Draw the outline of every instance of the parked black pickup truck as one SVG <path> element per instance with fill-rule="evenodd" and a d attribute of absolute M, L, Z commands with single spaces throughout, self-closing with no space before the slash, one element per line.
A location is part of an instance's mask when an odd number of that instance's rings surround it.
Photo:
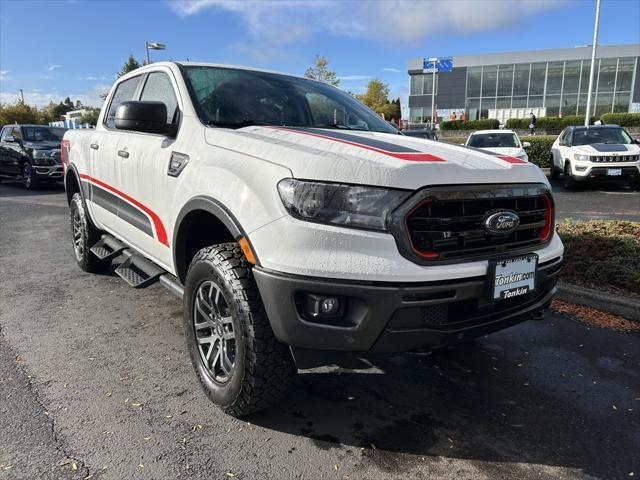
<path fill-rule="evenodd" d="M 0 179 L 4 178 L 21 180 L 26 189 L 34 188 L 39 184 L 63 179 L 63 169 L 60 160 L 60 146 L 62 137 L 67 129 L 40 125 L 7 125 L 2 128 L 0 135 Z"/>

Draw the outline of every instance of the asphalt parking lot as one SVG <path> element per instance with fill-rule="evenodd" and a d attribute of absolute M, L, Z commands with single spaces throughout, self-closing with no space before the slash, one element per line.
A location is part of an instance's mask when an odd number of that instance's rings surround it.
<path fill-rule="evenodd" d="M 0 478 L 109 478 L 311 479 L 520 478 L 628 478 L 640 475 L 640 335 L 590 327 L 565 316 L 550 313 L 543 322 L 529 322 L 479 340 L 472 345 L 421 356 L 404 355 L 303 372 L 298 377 L 283 404 L 240 421 L 224 415 L 205 399 L 192 371 L 182 334 L 181 302 L 157 285 L 144 290 L 129 289 L 115 274 L 91 275 L 81 272 L 72 260 L 65 197 L 59 188 L 26 193 L 20 186 L 2 183 L 0 193 Z M 561 215 L 590 217 L 624 209 L 630 219 L 637 217 L 640 194 L 621 191 L 620 198 L 607 191 L 576 192 L 575 203 L 566 202 L 564 192 L 554 186 Z"/>

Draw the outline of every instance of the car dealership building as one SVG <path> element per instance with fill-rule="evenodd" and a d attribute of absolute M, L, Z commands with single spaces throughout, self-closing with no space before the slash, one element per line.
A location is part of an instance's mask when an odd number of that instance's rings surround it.
<path fill-rule="evenodd" d="M 448 119 L 453 111 L 459 117 L 464 110 L 467 119 L 490 118 L 523 118 L 533 111 L 538 116 L 565 116 L 585 113 L 591 60 L 591 46 L 583 47 L 475 55 L 456 56 L 452 58 L 453 68 L 446 72 L 440 71 L 435 74 L 436 92 L 435 97 L 438 119 Z M 599 46 L 597 50 L 592 103 L 595 107 L 595 116 L 610 112 L 640 112 L 640 76 L 638 72 L 640 52 L 640 44 Z M 422 124 L 430 122 L 432 106 L 432 93 L 434 74 L 430 71 L 429 57 L 409 60 L 408 67 L 410 82 L 409 108 L 411 124 Z"/>

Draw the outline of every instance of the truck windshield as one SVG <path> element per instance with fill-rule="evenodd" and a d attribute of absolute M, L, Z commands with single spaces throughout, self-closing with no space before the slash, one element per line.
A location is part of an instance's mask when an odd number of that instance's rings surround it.
<path fill-rule="evenodd" d="M 23 141 L 33 142 L 48 141 L 59 142 L 67 129 L 61 128 L 38 126 L 24 126 L 22 129 Z"/>
<path fill-rule="evenodd" d="M 628 133 L 622 128 L 583 128 L 581 129 L 575 129 L 573 135 L 573 145 L 610 144 L 632 144 L 632 139 Z"/>
<path fill-rule="evenodd" d="M 519 142 L 515 134 L 511 133 L 487 133 L 485 134 L 476 134 L 472 135 L 467 146 L 478 148 L 519 148 L 520 146 Z"/>
<path fill-rule="evenodd" d="M 197 66 L 184 66 L 185 78 L 193 102 L 200 118 L 205 124 L 225 128 L 240 128 L 252 125 L 330 128 L 395 133 L 399 133 L 380 117 L 350 95 L 326 84 L 311 80 L 270 73 L 219 67 Z"/>

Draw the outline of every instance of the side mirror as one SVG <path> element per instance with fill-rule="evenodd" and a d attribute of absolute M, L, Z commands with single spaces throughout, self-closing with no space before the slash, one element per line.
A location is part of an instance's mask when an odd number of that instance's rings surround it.
<path fill-rule="evenodd" d="M 560 146 L 567 146 L 567 142 L 564 140 L 560 140 L 558 144 Z"/>
<path fill-rule="evenodd" d="M 163 102 L 151 101 L 124 101 L 117 108 L 115 118 L 115 126 L 117 129 L 173 136 L 177 133 L 177 125 L 167 124 L 167 110 L 166 106 Z"/>
<path fill-rule="evenodd" d="M 524 149 L 529 148 L 531 147 L 531 143 L 529 142 L 523 142 L 522 145 Z"/>
<path fill-rule="evenodd" d="M 640 139 L 634 139 L 634 143 L 639 144 L 640 144 Z"/>

